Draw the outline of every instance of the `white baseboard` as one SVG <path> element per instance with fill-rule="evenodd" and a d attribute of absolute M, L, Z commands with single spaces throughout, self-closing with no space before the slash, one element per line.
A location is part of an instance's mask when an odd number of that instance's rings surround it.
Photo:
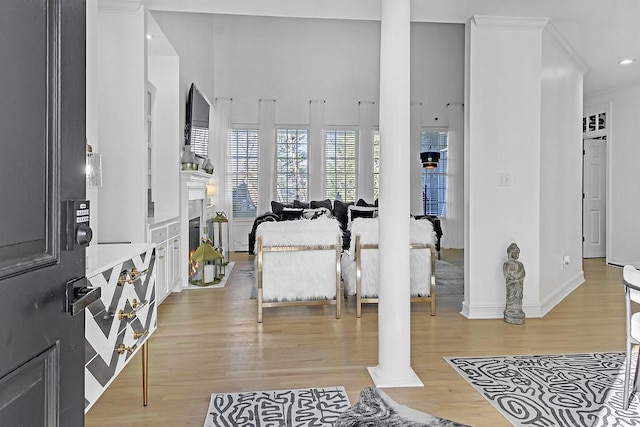
<path fill-rule="evenodd" d="M 566 282 L 553 293 L 544 300 L 541 305 L 541 318 L 548 313 L 572 292 L 585 282 L 584 276 L 584 272 L 580 271 Z"/>
<path fill-rule="evenodd" d="M 539 318 L 543 317 L 585 281 L 583 271 L 580 271 L 566 282 L 550 295 L 540 304 L 527 305 L 523 304 L 523 310 L 526 314 L 526 318 Z M 470 306 L 465 300 L 460 314 L 469 319 L 498 319 L 503 318 L 504 304 L 476 305 Z"/>

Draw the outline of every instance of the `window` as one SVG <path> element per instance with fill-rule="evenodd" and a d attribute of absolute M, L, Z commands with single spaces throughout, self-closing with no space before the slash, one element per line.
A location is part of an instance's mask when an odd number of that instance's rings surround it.
<path fill-rule="evenodd" d="M 232 194 L 232 210 L 234 219 L 241 218 L 252 218 L 256 216 L 257 206 L 258 172 L 258 129 L 231 129 L 229 133 L 228 148 L 228 178 L 227 182 Z"/>
<path fill-rule="evenodd" d="M 380 185 L 379 177 L 380 155 L 380 135 L 379 131 L 374 131 L 373 152 L 373 160 L 374 164 L 373 166 L 374 196 L 374 200 L 379 198 L 379 183 Z"/>
<path fill-rule="evenodd" d="M 441 157 L 437 167 L 433 169 L 423 169 L 422 177 L 423 191 L 423 213 L 426 215 L 435 215 L 441 217 L 446 216 L 446 198 L 447 170 L 448 148 L 448 131 L 421 131 L 421 151 L 433 151 L 440 152 Z"/>
<path fill-rule="evenodd" d="M 292 202 L 294 200 L 308 200 L 308 188 L 307 181 L 308 177 L 307 160 L 307 129 L 283 129 L 281 128 L 276 130 L 276 179 L 277 201 L 284 203 Z"/>
<path fill-rule="evenodd" d="M 326 132 L 325 165 L 325 180 L 326 184 L 325 197 L 330 199 L 345 200 L 355 200 L 357 183 L 356 176 L 356 132 L 348 130 L 330 130 Z"/>

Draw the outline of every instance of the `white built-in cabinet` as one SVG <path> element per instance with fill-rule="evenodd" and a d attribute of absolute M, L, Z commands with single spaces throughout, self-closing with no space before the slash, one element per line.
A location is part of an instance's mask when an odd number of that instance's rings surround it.
<path fill-rule="evenodd" d="M 150 223 L 148 233 L 150 237 L 150 242 L 156 244 L 156 278 L 157 300 L 159 304 L 175 289 L 180 281 L 181 270 L 180 269 L 180 247 L 181 243 L 179 218 L 171 218 L 171 219 L 155 223 Z"/>

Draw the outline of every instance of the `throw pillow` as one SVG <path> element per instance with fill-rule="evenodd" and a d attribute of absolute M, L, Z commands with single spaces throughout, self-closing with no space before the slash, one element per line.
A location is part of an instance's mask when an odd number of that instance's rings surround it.
<path fill-rule="evenodd" d="M 312 220 L 320 217 L 324 215 L 329 216 L 330 212 L 327 208 L 321 207 L 322 208 L 312 209 L 304 209 L 303 212 L 303 218 L 310 219 Z"/>
<path fill-rule="evenodd" d="M 372 207 L 376 206 L 374 204 L 370 204 L 363 199 L 359 199 L 356 203 L 356 206 L 365 207 Z"/>
<path fill-rule="evenodd" d="M 294 206 L 286 204 L 285 204 L 275 201 L 271 201 L 271 209 L 273 213 L 281 217 L 283 208 L 290 208 Z"/>
<path fill-rule="evenodd" d="M 378 208 L 376 207 L 349 206 L 348 211 L 348 227 L 350 230 L 351 222 L 356 218 L 373 218 L 377 217 Z"/>
<path fill-rule="evenodd" d="M 284 220 L 296 220 L 302 218 L 303 213 L 303 209 L 301 208 L 290 208 L 286 207 L 282 209 L 281 215 L 281 219 Z"/>
<path fill-rule="evenodd" d="M 326 208 L 330 211 L 332 211 L 332 204 L 330 199 L 324 199 L 326 200 L 318 201 L 311 201 L 310 204 L 310 208 L 313 209 L 322 208 Z"/>
<path fill-rule="evenodd" d="M 296 208 L 308 209 L 310 207 L 308 202 L 298 201 L 300 200 L 294 200 L 293 203 L 293 207 Z"/>
<path fill-rule="evenodd" d="M 338 200 L 334 200 L 334 215 L 338 220 L 343 231 L 347 229 L 348 223 L 348 210 L 349 206 L 353 205 L 353 202 L 347 203 Z"/>

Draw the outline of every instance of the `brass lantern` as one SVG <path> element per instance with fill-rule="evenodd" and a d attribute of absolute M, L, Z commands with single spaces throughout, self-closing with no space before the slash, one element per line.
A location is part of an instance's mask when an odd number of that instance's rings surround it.
<path fill-rule="evenodd" d="M 222 261 L 223 257 L 220 252 L 213 248 L 210 241 L 204 237 L 201 244 L 190 257 L 190 261 L 195 268 L 191 280 L 191 284 L 203 287 L 212 285 L 220 282 L 224 276 Z"/>
<path fill-rule="evenodd" d="M 229 262 L 229 222 L 224 211 L 218 211 L 213 219 L 213 234 L 214 246 L 216 249 L 223 257 L 222 261 L 223 275 L 224 273 L 224 269 Z M 215 240 L 217 235 L 217 241 Z"/>

